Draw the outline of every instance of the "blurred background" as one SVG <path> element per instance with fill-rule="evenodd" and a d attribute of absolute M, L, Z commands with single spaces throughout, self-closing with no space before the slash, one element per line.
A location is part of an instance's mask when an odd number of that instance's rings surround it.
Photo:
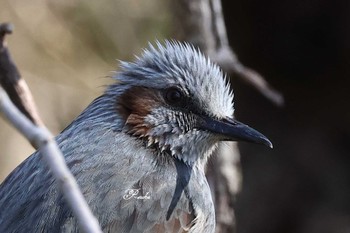
<path fill-rule="evenodd" d="M 236 117 L 267 135 L 276 146 L 272 151 L 252 144 L 240 144 L 243 181 L 242 189 L 237 197 L 235 207 L 238 233 L 341 233 L 350 232 L 350 155 L 349 151 L 350 137 L 350 110 L 348 110 L 350 97 L 349 63 L 350 55 L 350 1 L 331 0 L 288 1 L 260 0 L 222 0 L 230 42 L 242 63 L 258 71 L 270 84 L 283 93 L 285 100 L 285 107 L 277 107 L 251 87 L 232 76 L 232 83 L 235 94 Z M 104 91 L 104 86 L 111 82 L 112 71 L 117 69 L 117 59 L 129 60 L 151 41 L 177 36 L 172 15 L 172 5 L 170 0 L 102 0 L 98 1 L 76 0 L 33 0 L 29 1 L 11 0 L 0 0 L 0 22 L 12 22 L 15 27 L 14 34 L 7 38 L 8 46 L 17 65 L 32 91 L 43 119 L 53 133 L 57 134 L 66 126 L 95 98 Z M 34 151 L 29 143 L 0 117 L 0 182 L 24 159 Z"/>
<path fill-rule="evenodd" d="M 118 1 L 106 0 L 99 1 L 73 0 L 56 1 L 46 0 L 23 1 L 19 0 L 0 0 L 0 22 L 11 22 L 15 27 L 14 34 L 7 37 L 8 47 L 23 77 L 27 81 L 44 121 L 53 133 L 57 134 L 69 124 L 90 102 L 104 91 L 106 85 L 112 82 L 111 78 L 118 65 L 118 60 L 131 60 L 135 54 L 139 54 L 149 41 L 154 41 L 168 36 L 170 27 L 170 16 L 166 1 L 149 0 L 151 1 L 125 0 Z M 33 152 L 31 145 L 0 117 L 0 182 L 19 163 Z"/>

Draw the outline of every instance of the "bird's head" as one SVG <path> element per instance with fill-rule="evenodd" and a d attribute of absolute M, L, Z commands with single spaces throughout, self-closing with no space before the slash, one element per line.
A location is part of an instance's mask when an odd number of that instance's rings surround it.
<path fill-rule="evenodd" d="M 117 75 L 119 90 L 122 89 L 117 99 L 117 109 L 123 120 L 124 132 L 144 141 L 146 147 L 152 148 L 167 156 L 173 156 L 190 165 L 209 156 L 217 142 L 226 140 L 235 141 L 241 140 L 264 144 L 272 147 L 271 143 L 266 137 L 255 130 L 233 119 L 233 96 L 228 83 L 219 67 L 212 63 L 191 45 L 184 43 L 167 41 L 163 46 L 158 42 L 156 47 L 151 46 L 141 54 L 133 63 L 121 62 L 121 70 Z M 113 85 L 107 92 L 113 92 Z"/>

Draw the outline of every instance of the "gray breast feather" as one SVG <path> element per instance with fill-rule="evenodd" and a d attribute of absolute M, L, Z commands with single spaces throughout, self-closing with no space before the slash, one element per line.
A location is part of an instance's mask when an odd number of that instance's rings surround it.
<path fill-rule="evenodd" d="M 169 161 L 163 166 L 155 161 L 154 154 L 144 154 L 136 153 L 132 156 L 128 155 L 132 146 L 139 147 L 138 142 L 132 142 L 128 136 L 116 135 L 113 131 L 104 132 L 104 140 L 99 140 L 95 133 L 92 141 L 95 146 L 84 146 L 83 141 L 78 137 L 68 141 L 58 139 L 61 148 L 65 155 L 68 165 L 76 178 L 88 203 L 99 220 L 105 232 L 181 232 L 189 227 L 195 216 L 191 202 L 186 192 L 182 191 L 171 212 L 171 216 L 166 221 L 166 216 L 171 205 L 177 184 L 177 170 L 173 161 Z M 73 217 L 72 213 L 59 192 L 56 184 L 40 160 L 40 153 L 36 152 L 25 161 L 2 183 L 0 190 L 0 208 L 10 211 L 0 211 L 0 232 L 29 232 L 33 230 L 43 232 L 79 232 L 76 221 Z M 92 137 L 89 132 L 85 132 L 85 137 Z M 123 143 L 128 143 L 128 147 L 122 147 Z M 118 148 L 114 140 L 118 140 Z M 109 148 L 105 152 L 103 148 Z M 2 192 L 7 189 L 7 193 Z"/>

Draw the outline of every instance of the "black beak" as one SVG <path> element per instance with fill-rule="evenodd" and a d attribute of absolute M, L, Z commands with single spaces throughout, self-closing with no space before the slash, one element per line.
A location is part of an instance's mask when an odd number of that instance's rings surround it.
<path fill-rule="evenodd" d="M 240 122 L 230 118 L 225 118 L 221 120 L 216 120 L 209 117 L 201 117 L 198 123 L 197 128 L 215 133 L 223 136 L 223 140 L 230 141 L 244 141 L 256 143 L 265 145 L 272 148 L 273 146 L 270 140 L 262 134 L 254 129 Z"/>

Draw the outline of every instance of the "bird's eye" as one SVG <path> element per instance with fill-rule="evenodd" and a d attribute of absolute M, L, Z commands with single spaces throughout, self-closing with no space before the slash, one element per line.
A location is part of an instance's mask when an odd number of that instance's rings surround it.
<path fill-rule="evenodd" d="M 182 91 L 177 88 L 172 87 L 172 88 L 167 89 L 165 93 L 165 97 L 166 101 L 170 104 L 176 104 L 181 103 L 184 97 L 184 95 Z"/>

